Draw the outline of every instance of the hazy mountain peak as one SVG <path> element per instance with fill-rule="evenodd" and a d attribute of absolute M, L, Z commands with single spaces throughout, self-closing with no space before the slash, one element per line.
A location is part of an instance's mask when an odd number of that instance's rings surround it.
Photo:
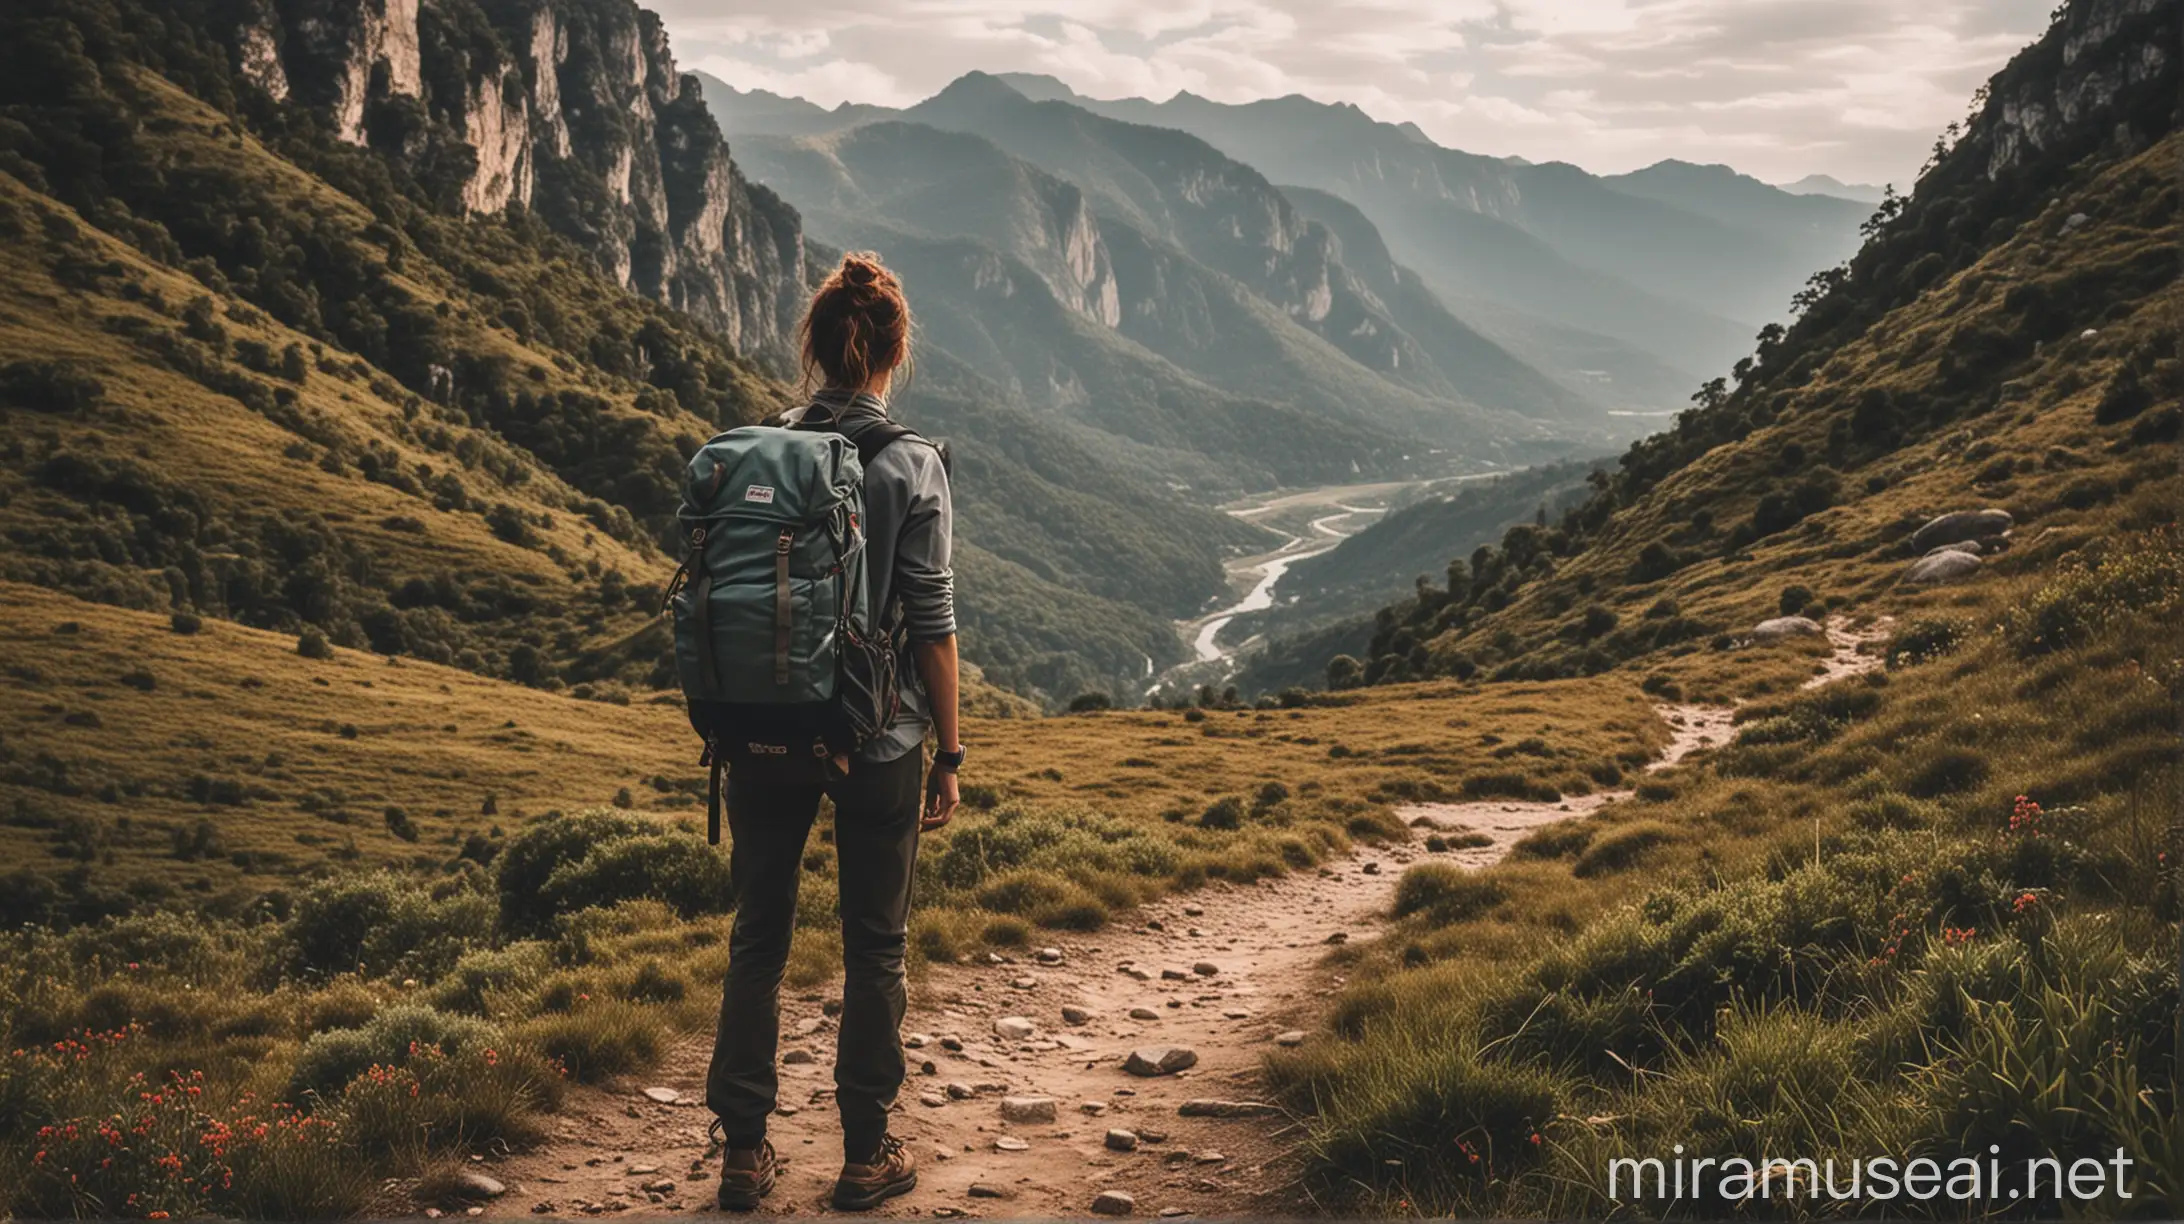
<path fill-rule="evenodd" d="M 927 104 L 956 105 L 983 105 L 1014 104 L 1033 100 L 1002 77 L 974 69 L 960 76 L 929 100 Z"/>
<path fill-rule="evenodd" d="M 704 100 L 710 105 L 723 105 L 732 101 L 745 106 L 817 114 L 825 114 L 825 108 L 800 96 L 784 95 L 760 88 L 741 89 L 705 71 L 695 70 L 690 74 L 698 79 Z"/>
<path fill-rule="evenodd" d="M 1075 101 L 1079 96 L 1070 86 L 1051 74 L 1009 72 L 993 74 L 993 78 L 1033 101 Z"/>
<path fill-rule="evenodd" d="M 1825 174 L 1810 174 L 1793 182 L 1776 185 L 1783 191 L 1798 195 L 1825 195 L 1867 203 L 1877 203 L 1883 198 L 1884 188 L 1870 184 L 1848 184 Z"/>

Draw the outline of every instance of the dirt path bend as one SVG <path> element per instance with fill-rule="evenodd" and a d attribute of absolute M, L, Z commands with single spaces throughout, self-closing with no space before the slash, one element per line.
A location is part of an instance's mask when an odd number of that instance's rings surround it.
<path fill-rule="evenodd" d="M 1127 927 L 1053 942 L 1058 961 L 1030 953 L 975 965 L 933 967 L 917 985 L 904 1030 L 911 1070 L 893 1127 L 920 1161 L 920 1188 L 875 1214 L 948 1218 L 1085 1216 L 1102 1190 L 1129 1193 L 1133 1216 L 1295 1214 L 1280 1116 L 1202 1117 L 1180 1112 L 1188 1101 L 1257 1102 L 1260 1058 L 1276 1040 L 1316 1041 L 1323 999 L 1344 983 L 1323 961 L 1330 944 L 1378 935 L 1403 866 L 1425 856 L 1413 845 L 1366 850 L 1324 869 L 1242 887 L 1222 884 L 1140 907 Z M 509 1189 L 484 1214 L 641 1215 L 710 1211 L 718 1167 L 701 1098 L 710 1036 L 682 1039 L 651 1078 L 574 1091 L 545 1145 L 483 1166 Z M 781 1107 L 770 1125 L 785 1174 L 760 1214 L 820 1215 L 842 1155 L 831 1093 L 834 1027 L 820 992 L 784 996 Z M 1496 802 L 1408 807 L 1401 815 L 1488 833 L 1494 844 L 1435 858 L 1483 867 L 1536 826 L 1586 813 L 1629 793 L 1617 790 L 1553 804 Z M 1675 735 L 1657 769 L 1728 736 L 1733 712 L 1724 706 L 1660 706 Z M 1877 666 L 1865 650 L 1885 629 L 1852 632 L 1836 621 L 1828 627 L 1835 648 L 1813 684 Z M 1122 1069 L 1132 1050 L 1190 1049 L 1196 1064 L 1174 1073 L 1142 1079 Z M 1052 1121 L 1004 1117 L 1024 1097 L 1050 1099 Z M 1029 1021 L 1030 1035 L 1011 1035 L 1003 1019 Z"/>
<path fill-rule="evenodd" d="M 1492 838 L 1491 843 L 1456 850 L 1446 857 L 1465 867 L 1480 868 L 1499 862 L 1519 840 L 1539 827 L 1586 814 L 1635 793 L 1628 788 L 1574 797 L 1555 803 L 1492 800 L 1462 803 L 1414 804 L 1397 813 L 1415 828 L 1473 832 Z M 1833 617 L 1823 626 L 1832 649 L 1800 687 L 1807 690 L 1878 669 L 1884 661 L 1875 647 L 1889 636 L 1893 622 L 1886 618 L 1853 630 L 1845 617 Z M 1665 704 L 1655 706 L 1656 713 L 1672 728 L 1672 741 L 1662 755 L 1645 767 L 1648 774 L 1677 765 L 1694 751 L 1727 742 L 1734 732 L 1734 707 L 1697 704 Z"/>

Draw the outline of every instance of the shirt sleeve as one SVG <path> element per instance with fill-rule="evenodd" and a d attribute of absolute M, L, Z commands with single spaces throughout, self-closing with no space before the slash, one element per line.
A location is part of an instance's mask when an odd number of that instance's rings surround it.
<path fill-rule="evenodd" d="M 889 448 L 889 454 L 901 454 L 908 466 L 907 501 L 896 546 L 893 570 L 893 590 L 902 607 L 904 626 L 912 642 L 940 641 L 956 634 L 952 562 L 952 502 L 948 476 L 936 447 L 921 441 L 906 441 Z"/>

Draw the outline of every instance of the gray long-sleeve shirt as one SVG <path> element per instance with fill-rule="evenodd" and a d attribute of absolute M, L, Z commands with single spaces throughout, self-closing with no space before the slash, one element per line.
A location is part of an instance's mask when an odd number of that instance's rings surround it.
<path fill-rule="evenodd" d="M 921 438 L 904 438 L 880 451 L 864 472 L 864 509 L 872 615 L 877 623 L 887 624 L 898 600 L 902 626 L 910 643 L 940 641 L 956 634 L 952 564 L 952 503 L 947 473 L 937 446 Z M 929 703 L 913 658 L 907 650 L 900 660 L 902 709 L 893 727 L 861 748 L 856 759 L 873 765 L 893 761 L 920 746 L 930 720 Z M 843 432 L 854 436 L 859 418 L 886 416 L 887 404 L 875 396 L 829 388 L 815 394 L 812 405 L 842 422 Z M 784 414 L 784 423 L 801 421 L 805 408 Z"/>

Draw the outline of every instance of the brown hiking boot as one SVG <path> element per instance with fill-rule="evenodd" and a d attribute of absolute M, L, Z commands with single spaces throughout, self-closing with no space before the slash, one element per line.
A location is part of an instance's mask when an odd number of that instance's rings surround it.
<path fill-rule="evenodd" d="M 879 1151 L 871 1163 L 845 1163 L 833 1191 L 832 1202 L 837 1209 L 852 1211 L 872 1209 L 888 1198 L 907 1193 L 916 1186 L 917 1176 L 914 1160 L 899 1140 L 890 1135 L 883 1138 Z"/>
<path fill-rule="evenodd" d="M 720 1184 L 717 1196 L 718 1206 L 724 1210 L 747 1211 L 757 1208 L 761 1199 L 774 1188 L 778 1167 L 775 1150 L 770 1140 L 764 1140 L 757 1148 L 724 1148 Z"/>

